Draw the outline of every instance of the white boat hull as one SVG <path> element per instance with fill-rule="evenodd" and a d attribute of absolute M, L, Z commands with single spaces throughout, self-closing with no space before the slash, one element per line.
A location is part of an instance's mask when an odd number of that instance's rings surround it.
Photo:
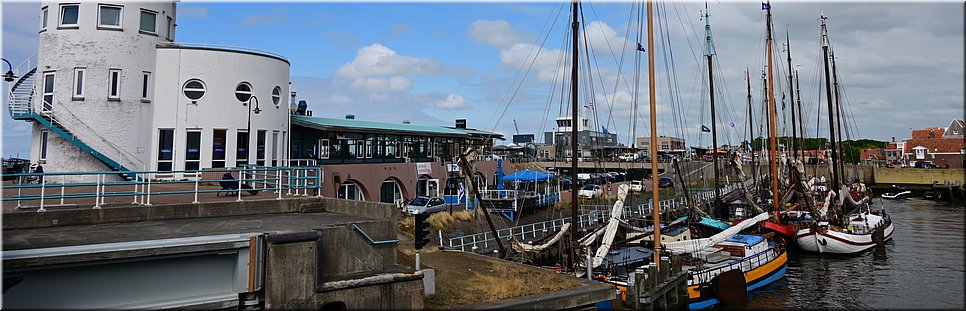
<path fill-rule="evenodd" d="M 798 231 L 796 235 L 796 241 L 801 249 L 810 252 L 840 254 L 850 254 L 862 252 L 876 245 L 872 233 L 858 234 L 852 234 L 844 231 L 840 231 L 823 228 L 806 228 Z M 883 241 L 887 241 L 891 239 L 895 229 L 892 223 L 888 221 L 885 225 L 883 233 Z"/>

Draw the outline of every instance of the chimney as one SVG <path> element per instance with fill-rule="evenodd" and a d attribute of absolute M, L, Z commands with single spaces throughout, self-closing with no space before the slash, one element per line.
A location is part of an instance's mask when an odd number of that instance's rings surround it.
<path fill-rule="evenodd" d="M 466 119 L 456 119 L 455 122 L 455 127 L 461 129 L 466 129 Z"/>
<path fill-rule="evenodd" d="M 411 124 L 410 120 L 404 120 L 403 119 L 402 124 Z"/>
<path fill-rule="evenodd" d="M 892 142 L 896 142 L 896 138 L 894 137 L 892 137 Z"/>
<path fill-rule="evenodd" d="M 346 114 L 345 117 L 346 120 L 354 120 L 355 118 L 356 117 L 352 114 Z"/>

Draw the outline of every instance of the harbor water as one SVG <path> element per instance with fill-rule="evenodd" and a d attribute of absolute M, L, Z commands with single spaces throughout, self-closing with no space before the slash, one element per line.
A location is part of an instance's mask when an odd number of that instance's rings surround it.
<path fill-rule="evenodd" d="M 966 275 L 964 262 L 964 207 L 946 203 L 938 203 L 917 199 L 884 202 L 894 222 L 896 230 L 892 240 L 883 246 L 855 256 L 836 256 L 805 254 L 792 254 L 789 259 L 786 277 L 768 286 L 750 293 L 751 299 L 745 306 L 737 306 L 742 309 L 903 309 L 910 310 L 933 309 L 964 309 L 964 282 Z M 880 203 L 876 198 L 875 205 Z"/>

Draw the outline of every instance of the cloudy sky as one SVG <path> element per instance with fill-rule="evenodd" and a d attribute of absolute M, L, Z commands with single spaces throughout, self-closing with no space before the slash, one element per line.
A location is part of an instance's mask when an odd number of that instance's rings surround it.
<path fill-rule="evenodd" d="M 553 119 L 566 112 L 568 97 L 559 95 L 569 74 L 569 4 L 560 2 L 528 3 L 218 3 L 185 1 L 178 3 L 177 41 L 247 47 L 282 54 L 291 61 L 292 85 L 316 116 L 339 117 L 351 113 L 364 120 L 450 125 L 458 118 L 468 118 L 468 126 L 510 135 L 515 132 L 513 119 L 521 132 L 540 133 L 553 129 Z M 781 2 L 773 4 L 776 102 L 787 92 L 786 31 L 790 40 L 793 66 L 799 73 L 808 134 L 828 135 L 824 116 L 825 99 L 821 68 L 820 15 L 825 14 L 853 137 L 883 140 L 908 138 L 910 128 L 945 127 L 953 117 L 963 118 L 964 16 L 963 3 Z M 639 24 L 639 4 L 587 2 L 583 3 L 581 55 L 589 50 L 592 57 L 581 56 L 580 106 L 598 125 L 618 134 L 622 143 L 630 142 L 627 137 L 648 135 L 647 76 L 646 53 L 636 51 L 636 42 L 646 43 L 646 27 Z M 656 70 L 658 135 L 686 136 L 689 145 L 709 145 L 711 136 L 699 133 L 701 124 L 711 125 L 704 42 L 704 2 L 676 2 L 657 5 Z M 747 137 L 746 67 L 751 71 L 755 123 L 760 123 L 762 104 L 762 72 L 765 67 L 765 15 L 759 2 L 718 1 L 710 3 L 719 144 L 736 143 Z M 15 65 L 36 53 L 39 4 L 34 2 L 2 3 L 2 55 Z M 13 121 L 4 108 L 3 129 L 3 156 L 28 153 L 29 128 L 26 122 Z M 632 114 L 634 102 L 640 105 L 636 118 Z"/>

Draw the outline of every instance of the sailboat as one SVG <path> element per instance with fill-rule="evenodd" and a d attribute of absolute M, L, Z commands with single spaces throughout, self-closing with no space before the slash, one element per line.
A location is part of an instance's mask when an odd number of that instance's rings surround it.
<path fill-rule="evenodd" d="M 890 217 L 883 208 L 873 212 L 869 203 L 871 198 L 870 191 L 862 184 L 838 184 L 842 166 L 841 161 L 836 155 L 836 123 L 839 123 L 839 135 L 841 135 L 840 123 L 834 112 L 836 108 L 832 104 L 833 89 L 829 78 L 834 74 L 834 66 L 829 70 L 830 48 L 826 23 L 827 16 L 822 15 L 822 45 L 825 65 L 824 69 L 828 103 L 828 113 L 831 148 L 831 158 L 830 167 L 833 178 L 832 188 L 827 191 L 816 193 L 825 197 L 824 203 L 815 205 L 811 216 L 816 220 L 809 227 L 798 230 L 795 236 L 796 243 L 802 250 L 821 253 L 850 254 L 862 252 L 891 239 L 895 229 Z M 848 213 L 844 208 L 853 208 Z"/>
<path fill-rule="evenodd" d="M 700 217 L 692 204 L 690 217 L 684 217 L 664 226 L 658 223 L 659 210 L 655 204 L 653 231 L 639 230 L 644 235 L 653 235 L 654 253 L 643 247 L 632 246 L 610 251 L 611 242 L 606 234 L 604 243 L 593 263 L 595 267 L 606 262 L 605 269 L 595 272 L 594 279 L 611 284 L 621 290 L 623 299 L 629 299 L 624 293 L 628 285 L 628 273 L 646 262 L 646 255 L 652 254 L 656 257 L 662 253 L 682 257 L 682 269 L 688 272 L 689 309 L 694 310 L 704 309 L 723 302 L 731 303 L 744 301 L 748 291 L 764 286 L 784 276 L 787 263 L 787 255 L 783 247 L 765 236 L 742 234 L 738 233 L 753 227 L 769 217 L 768 213 L 762 212 L 733 226 L 710 217 Z M 651 131 L 655 132 L 655 96 L 653 66 L 653 54 L 649 53 L 651 105 Z M 710 39 L 710 22 L 706 13 L 706 30 L 708 42 L 708 65 L 710 71 L 712 54 Z M 651 6 L 648 2 L 648 50 L 652 50 Z M 726 207 L 718 193 L 714 206 Z M 662 243 L 661 231 L 665 231 L 671 241 Z M 654 190 L 654 202 L 658 202 L 658 192 Z M 655 148 L 651 148 L 652 158 L 656 152 Z M 616 204 L 613 213 L 619 214 Z M 579 242 L 587 244 L 586 237 Z M 613 232 L 609 224 L 607 233 Z M 710 230 L 716 233 L 704 235 Z M 656 167 L 651 173 L 656 175 Z"/>

